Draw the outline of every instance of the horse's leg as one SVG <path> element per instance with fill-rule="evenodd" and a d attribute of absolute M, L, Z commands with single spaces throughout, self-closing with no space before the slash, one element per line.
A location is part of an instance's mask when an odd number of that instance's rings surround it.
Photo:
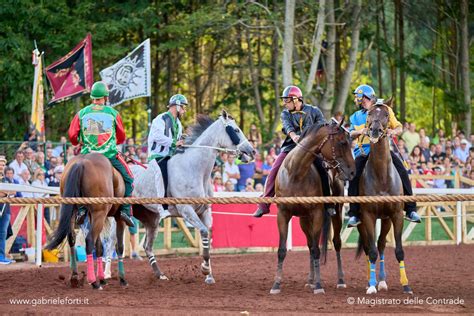
<path fill-rule="evenodd" d="M 199 230 L 201 237 L 201 245 L 203 249 L 203 261 L 201 265 L 201 271 L 206 277 L 205 282 L 208 284 L 212 284 L 216 282 L 212 276 L 212 271 L 210 263 L 210 247 L 209 230 L 202 222 L 196 213 L 193 207 L 189 205 L 178 205 L 177 207 L 180 215 L 194 227 Z"/>
<path fill-rule="evenodd" d="M 368 289 L 370 285 L 369 286 L 370 276 L 370 268 L 369 249 L 369 245 L 367 241 L 368 239 L 367 234 L 364 223 L 362 221 L 362 223 L 357 226 L 357 227 L 359 234 L 359 241 L 364 252 L 365 256 L 365 264 L 367 268 L 366 270 L 367 272 L 367 285 L 366 289 Z"/>
<path fill-rule="evenodd" d="M 120 285 L 127 288 L 128 284 L 125 278 L 125 273 L 123 260 L 124 244 L 124 230 L 126 225 L 122 220 L 118 220 L 117 222 L 116 233 L 117 238 L 116 249 L 118 260 L 118 272 L 120 281 Z"/>
<path fill-rule="evenodd" d="M 70 249 L 70 267 L 72 271 L 72 273 L 70 279 L 70 283 L 71 287 L 75 288 L 79 287 L 79 278 L 77 268 L 77 262 L 75 248 L 75 236 L 74 225 L 72 221 L 71 224 L 71 229 L 69 234 L 68 235 L 68 242 Z"/>
<path fill-rule="evenodd" d="M 391 222 L 390 219 L 385 219 L 381 220 L 381 229 L 379 238 L 377 244 L 377 246 L 380 258 L 380 266 L 378 280 L 379 281 L 378 285 L 378 289 L 379 291 L 384 290 L 388 290 L 388 287 L 386 282 L 386 278 L 384 258 L 384 252 L 386 245 L 386 237 L 389 231 L 391 226 Z"/>
<path fill-rule="evenodd" d="M 101 286 L 106 284 L 103 266 L 103 259 L 102 261 L 103 255 L 103 247 L 102 242 L 100 236 L 99 236 L 96 241 L 95 250 L 96 248 L 96 255 L 97 261 L 96 259 L 97 267 L 97 277 Z"/>
<path fill-rule="evenodd" d="M 337 262 L 338 270 L 338 275 L 337 288 L 347 288 L 344 280 L 344 272 L 342 266 L 341 250 L 342 244 L 341 236 L 340 235 L 342 227 L 342 204 L 336 204 L 336 216 L 331 217 L 333 229 L 333 243 L 336 253 Z"/>
<path fill-rule="evenodd" d="M 287 245 L 286 247 L 288 231 L 288 225 L 292 215 L 288 211 L 280 209 L 278 212 L 277 218 L 279 233 L 278 261 L 277 270 L 274 283 L 271 289 L 270 294 L 279 294 L 281 291 L 282 272 L 283 262 L 286 256 L 287 250 Z"/>
<path fill-rule="evenodd" d="M 413 294 L 412 290 L 408 284 L 408 280 L 406 274 L 404 259 L 404 252 L 402 244 L 403 219 L 403 214 L 401 211 L 392 217 L 392 221 L 394 229 L 395 241 L 396 245 L 395 252 L 396 257 L 399 263 L 400 277 L 400 282 L 403 288 L 403 292 L 406 294 Z"/>
<path fill-rule="evenodd" d="M 96 205 L 92 207 L 90 229 L 86 238 L 87 267 L 87 275 L 88 281 L 91 285 L 93 289 L 102 289 L 101 285 L 96 280 L 96 276 L 94 270 L 94 264 L 93 257 L 92 253 L 97 242 L 100 238 L 99 237 L 102 230 L 109 207 L 106 205 Z M 102 245 L 100 245 L 100 249 L 95 249 L 100 251 L 100 256 L 102 256 Z M 102 269 L 101 273 L 103 276 L 103 271 L 102 267 L 98 267 L 98 271 Z"/>
<path fill-rule="evenodd" d="M 145 252 L 156 277 L 162 280 L 168 280 L 165 274 L 161 272 L 154 255 L 153 247 L 154 241 L 156 237 L 157 227 L 158 229 L 160 219 L 159 214 L 154 213 L 149 210 L 150 216 L 145 220 L 147 221 L 142 221 L 146 229 L 145 246 Z"/>
<path fill-rule="evenodd" d="M 305 288 L 307 287 L 314 288 L 314 281 L 315 273 L 314 268 L 313 249 L 312 245 L 313 243 L 313 239 L 311 235 L 311 222 L 310 222 L 308 217 L 300 217 L 300 226 L 302 229 L 305 235 L 307 240 L 307 244 L 310 256 L 309 255 L 310 261 L 310 271 L 308 275 L 308 279 L 306 285 L 305 283 Z"/>
<path fill-rule="evenodd" d="M 212 226 L 212 214 L 210 210 L 210 206 L 207 206 L 207 210 L 202 214 L 199 217 L 201 221 L 207 228 L 210 234 L 212 234 L 211 228 Z M 212 269 L 210 260 L 210 258 L 208 262 L 209 266 L 209 273 L 206 277 L 205 282 L 208 284 L 214 284 L 215 280 L 212 273 Z M 210 248 L 211 246 L 209 241 L 209 244 L 208 252 L 210 252 Z M 211 239 L 211 236 L 209 236 L 209 240 Z"/>
<path fill-rule="evenodd" d="M 370 264 L 369 279 L 369 287 L 367 290 L 367 294 L 373 294 L 377 293 L 376 286 L 377 283 L 376 278 L 376 271 L 377 249 L 375 243 L 375 217 L 367 212 L 363 212 L 363 220 L 367 235 L 366 234 L 367 239 L 366 242 L 368 245 L 368 252 Z"/>
<path fill-rule="evenodd" d="M 320 269 L 320 257 L 321 251 L 320 253 L 319 243 L 323 224 L 324 214 L 325 210 L 317 210 L 313 213 L 312 220 L 312 233 L 313 241 L 312 245 L 313 251 L 312 250 L 314 268 L 315 272 L 314 288 L 313 293 L 316 294 L 323 294 L 326 292 L 322 286 L 321 276 Z"/>

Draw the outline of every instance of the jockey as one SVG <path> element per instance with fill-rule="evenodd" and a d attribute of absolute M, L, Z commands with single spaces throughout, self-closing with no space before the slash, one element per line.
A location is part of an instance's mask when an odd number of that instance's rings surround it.
<path fill-rule="evenodd" d="M 270 173 L 267 178 L 265 185 L 265 189 L 263 197 L 272 197 L 275 193 L 275 180 L 279 169 L 284 159 L 291 150 L 296 147 L 298 141 L 303 130 L 309 126 L 316 124 L 327 123 L 321 111 L 316 107 L 304 103 L 302 93 L 298 87 L 291 85 L 285 88 L 280 98 L 283 100 L 285 108 L 281 114 L 282 130 L 286 137 L 282 145 L 281 152 L 273 164 Z M 314 163 L 322 180 L 323 192 L 324 196 L 330 196 L 329 180 L 327 170 L 323 167 L 321 158 L 316 158 Z M 259 203 L 256 212 L 252 215 L 258 218 L 270 212 L 270 204 L 263 203 Z M 324 206 L 331 215 L 335 213 L 333 206 L 330 204 Z"/>
<path fill-rule="evenodd" d="M 355 89 L 353 93 L 355 97 L 354 101 L 360 110 L 356 112 L 350 117 L 351 126 L 350 127 L 351 138 L 359 138 L 358 143 L 354 150 L 356 169 L 356 175 L 349 183 L 348 196 L 359 196 L 359 180 L 368 159 L 368 155 L 370 151 L 370 142 L 368 137 L 359 137 L 367 132 L 366 124 L 367 118 L 367 111 L 372 107 L 375 102 L 375 91 L 370 85 L 360 85 Z M 399 174 L 402 182 L 404 195 L 413 195 L 410 181 L 406 170 L 402 162 L 392 150 L 391 155 L 393 163 Z M 402 133 L 402 124 L 396 118 L 393 110 L 389 107 L 390 112 L 388 125 L 387 136 L 398 135 Z M 350 203 L 348 227 L 354 227 L 360 224 L 360 205 L 357 203 Z M 409 221 L 419 223 L 421 222 L 420 216 L 416 212 L 416 202 L 405 202 L 406 219 Z"/>
<path fill-rule="evenodd" d="M 125 186 L 125 192 L 124 197 L 130 197 L 133 190 L 133 176 L 124 159 L 120 156 L 116 145 L 124 142 L 126 137 L 121 117 L 119 113 L 111 107 L 106 105 L 109 94 L 106 84 L 102 82 L 97 82 L 92 85 L 90 96 L 92 100 L 92 104 L 84 108 L 77 113 L 71 123 L 68 134 L 71 142 L 74 146 L 82 144 L 81 153 L 82 155 L 92 152 L 102 153 L 111 163 L 114 168 L 118 170 L 124 180 Z M 130 216 L 130 204 L 122 204 L 120 208 L 120 218 L 129 226 L 133 228 L 134 224 Z M 86 216 L 86 207 L 80 206 L 78 212 L 76 220 L 78 226 L 82 224 Z"/>
<path fill-rule="evenodd" d="M 148 136 L 148 161 L 155 159 L 161 170 L 165 192 L 165 197 L 167 196 L 168 186 L 168 178 L 167 165 L 168 161 L 176 152 L 176 148 L 182 146 L 185 142 L 181 138 L 183 130 L 180 120 L 186 112 L 186 108 L 188 104 L 186 97 L 181 94 L 176 94 L 171 97 L 168 103 L 168 111 L 160 114 L 153 120 L 149 135 Z M 160 213 L 160 218 L 163 219 L 170 216 L 168 209 L 168 205 L 163 205 L 163 209 Z"/>

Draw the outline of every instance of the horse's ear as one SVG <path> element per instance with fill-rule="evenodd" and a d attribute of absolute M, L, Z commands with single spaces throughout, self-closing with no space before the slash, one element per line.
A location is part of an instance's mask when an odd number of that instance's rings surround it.
<path fill-rule="evenodd" d="M 227 111 L 224 110 L 223 109 L 221 114 L 225 121 L 226 120 L 228 119 L 228 115 Z"/>
<path fill-rule="evenodd" d="M 394 97 L 392 96 L 387 100 L 386 99 L 385 104 L 388 106 L 392 108 L 394 103 Z"/>

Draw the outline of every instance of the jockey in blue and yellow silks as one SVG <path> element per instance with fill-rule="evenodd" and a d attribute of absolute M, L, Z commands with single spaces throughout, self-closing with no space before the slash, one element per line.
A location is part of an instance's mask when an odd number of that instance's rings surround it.
<path fill-rule="evenodd" d="M 356 167 L 356 175 L 349 183 L 348 196 L 359 196 L 359 180 L 367 161 L 370 150 L 370 142 L 369 138 L 364 136 L 367 131 L 366 127 L 367 115 L 367 111 L 372 107 L 375 102 L 375 91 L 370 85 L 361 85 L 355 89 L 353 93 L 355 97 L 354 101 L 360 110 L 354 113 L 350 118 L 350 129 L 351 137 L 358 139 L 357 145 L 354 151 Z M 411 185 L 407 171 L 399 157 L 395 153 L 391 152 L 392 159 L 393 163 L 399 174 L 402 182 L 404 195 L 413 195 Z M 396 118 L 393 110 L 389 107 L 389 119 L 388 123 L 387 136 L 398 135 L 402 133 L 402 124 Z M 360 205 L 356 203 L 350 203 L 349 217 L 348 227 L 354 227 L 360 224 L 359 213 L 360 215 Z M 416 203 L 412 202 L 405 202 L 406 219 L 417 223 L 421 222 L 420 216 L 416 212 Z"/>

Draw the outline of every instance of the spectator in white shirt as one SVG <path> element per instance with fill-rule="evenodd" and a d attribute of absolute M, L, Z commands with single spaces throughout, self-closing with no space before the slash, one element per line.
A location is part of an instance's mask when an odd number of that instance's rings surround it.
<path fill-rule="evenodd" d="M 24 154 L 22 150 L 18 150 L 15 154 L 15 160 L 12 161 L 8 166 L 14 170 L 14 178 L 18 181 L 20 181 L 20 176 L 23 172 L 24 170 L 28 170 L 27 166 L 24 162 Z"/>
<path fill-rule="evenodd" d="M 235 155 L 229 154 L 228 159 L 224 166 L 223 182 L 225 183 L 229 180 L 231 181 L 234 186 L 234 191 L 237 191 L 236 184 L 237 186 L 237 180 L 240 179 L 240 172 L 238 167 L 235 163 Z"/>

